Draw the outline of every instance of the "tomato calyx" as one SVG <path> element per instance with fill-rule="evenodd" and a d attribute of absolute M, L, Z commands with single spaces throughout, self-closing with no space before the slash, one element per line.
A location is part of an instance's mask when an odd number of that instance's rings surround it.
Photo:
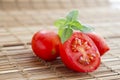
<path fill-rule="evenodd" d="M 56 50 L 53 48 L 51 52 L 52 55 L 56 54 Z"/>
<path fill-rule="evenodd" d="M 77 58 L 77 62 L 78 62 L 83 65 L 88 65 L 92 63 L 93 62 L 94 62 L 96 55 L 95 54 L 91 54 L 88 52 L 90 48 L 90 46 L 87 41 L 83 40 L 82 40 L 79 38 L 74 38 L 71 43 L 71 48 L 72 52 L 79 53 L 81 53 L 81 57 L 80 55 L 78 59 Z"/>

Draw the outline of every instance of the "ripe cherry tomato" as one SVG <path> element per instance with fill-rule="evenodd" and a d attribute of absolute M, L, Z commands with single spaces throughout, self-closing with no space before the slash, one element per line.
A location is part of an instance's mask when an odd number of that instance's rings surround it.
<path fill-rule="evenodd" d="M 92 40 L 85 34 L 80 32 L 76 32 L 74 33 L 73 33 L 71 37 L 66 41 L 65 40 L 64 44 L 60 44 L 60 55 L 63 62 L 67 67 L 73 70 L 80 72 L 89 72 L 93 71 L 98 68 L 98 67 L 100 64 L 100 55 L 98 50 L 96 46 Z"/>
<path fill-rule="evenodd" d="M 47 61 L 50 61 L 56 59 L 57 56 L 59 56 L 59 49 L 60 39 L 58 35 L 57 34 L 53 32 L 39 31 L 40 32 L 35 33 L 32 39 L 32 48 L 34 52 L 38 57 L 43 59 Z"/>
<path fill-rule="evenodd" d="M 104 54 L 106 53 L 104 52 L 106 52 L 110 49 L 109 46 L 108 46 L 103 38 L 95 33 L 87 33 L 87 34 L 93 41 L 97 47 L 101 56 Z"/>

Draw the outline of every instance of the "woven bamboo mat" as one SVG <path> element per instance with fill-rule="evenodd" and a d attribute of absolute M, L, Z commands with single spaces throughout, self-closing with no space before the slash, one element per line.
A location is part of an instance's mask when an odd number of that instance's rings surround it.
<path fill-rule="evenodd" d="M 68 0 L 0 0 L 0 80 L 120 80 L 120 27 L 120 10 L 110 7 L 110 4 L 108 0 L 74 0 L 76 1 Z M 96 71 L 89 73 L 78 73 L 68 69 L 64 65 L 59 58 L 56 60 L 52 62 L 46 62 L 36 57 L 33 52 L 31 48 L 31 39 L 34 33 L 39 30 L 51 30 L 56 32 L 57 31 L 56 27 L 53 26 L 53 23 L 57 18 L 64 17 L 69 10 L 74 9 L 72 8 L 76 8 L 79 10 L 80 14 L 80 20 L 84 23 L 95 27 L 97 33 L 103 36 L 106 40 L 111 49 L 110 51 L 105 54 L 102 58 L 102 61 L 100 66 Z"/>

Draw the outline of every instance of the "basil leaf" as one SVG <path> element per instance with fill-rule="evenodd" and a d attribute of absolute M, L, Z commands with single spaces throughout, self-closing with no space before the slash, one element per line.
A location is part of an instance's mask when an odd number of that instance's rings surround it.
<path fill-rule="evenodd" d="M 78 18 L 78 14 L 80 13 L 76 10 L 74 10 L 70 12 L 66 17 L 66 18 L 68 21 L 77 20 Z"/>
<path fill-rule="evenodd" d="M 61 38 L 65 29 L 64 27 L 59 27 L 58 34 L 60 37 Z"/>
<path fill-rule="evenodd" d="M 65 28 L 63 31 L 61 38 L 62 43 L 64 43 L 69 37 L 70 39 L 71 34 L 72 36 L 73 30 L 70 28 Z"/>
<path fill-rule="evenodd" d="M 79 21 L 71 21 L 73 22 L 69 23 L 69 27 L 70 25 L 72 29 L 77 30 L 81 30 L 83 26 L 81 25 Z"/>
<path fill-rule="evenodd" d="M 83 25 L 77 20 L 78 18 L 78 14 L 80 13 L 76 10 L 71 11 L 68 15 L 67 15 L 65 19 L 63 18 L 64 19 L 59 19 L 56 21 L 55 21 L 54 25 L 59 28 L 58 33 L 61 39 L 61 40 L 63 44 L 72 34 L 74 29 L 75 30 L 80 30 L 82 32 L 91 32 L 95 29 L 94 28 L 89 26 Z"/>
<path fill-rule="evenodd" d="M 66 22 L 66 19 L 57 19 L 59 20 L 55 21 L 54 25 L 57 27 L 63 27 Z"/>
<path fill-rule="evenodd" d="M 93 27 L 85 25 L 81 25 L 83 26 L 81 30 L 83 32 L 93 32 L 95 29 Z"/>

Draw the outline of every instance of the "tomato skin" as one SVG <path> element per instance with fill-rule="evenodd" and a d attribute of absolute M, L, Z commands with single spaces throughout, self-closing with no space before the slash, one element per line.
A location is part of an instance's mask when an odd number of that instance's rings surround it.
<path fill-rule="evenodd" d="M 101 56 L 105 54 L 106 52 L 110 50 L 110 49 L 105 40 L 103 40 L 105 39 L 95 33 L 86 33 L 93 41 L 97 47 L 99 51 Z"/>
<path fill-rule="evenodd" d="M 32 49 L 36 56 L 38 56 L 38 57 L 43 59 L 47 61 L 51 61 L 55 59 L 59 56 L 59 49 L 60 39 L 58 35 L 56 33 L 52 32 L 42 31 L 37 31 L 39 32 L 35 33 L 32 39 Z"/>
<path fill-rule="evenodd" d="M 76 33 L 73 33 L 72 37 L 65 42 L 63 43 L 65 44 L 61 44 L 59 45 L 60 51 L 60 55 L 63 62 L 67 67 L 75 71 L 80 72 L 91 72 L 97 69 L 100 64 L 100 56 L 97 48 L 93 41 L 86 35 L 84 33 L 78 32 L 74 32 Z M 93 52 L 96 56 L 95 61 L 94 62 L 87 65 L 83 65 L 78 63 L 76 60 L 76 58 L 72 57 L 77 54 L 77 56 L 80 56 L 78 55 L 82 53 L 78 53 L 71 52 L 69 45 L 70 47 L 71 43 L 71 40 L 72 42 L 73 38 L 81 36 L 86 39 L 84 40 L 87 40 L 88 44 L 89 42 L 91 46 L 92 44 L 92 50 L 95 50 Z"/>

